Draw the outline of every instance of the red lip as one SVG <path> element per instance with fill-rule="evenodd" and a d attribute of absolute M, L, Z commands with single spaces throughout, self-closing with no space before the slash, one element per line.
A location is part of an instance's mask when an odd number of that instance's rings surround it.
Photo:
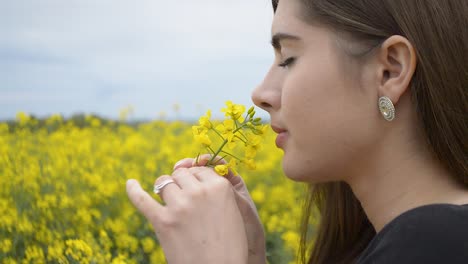
<path fill-rule="evenodd" d="M 284 132 L 279 133 L 277 137 L 275 142 L 277 147 L 283 149 L 285 145 L 288 138 L 288 132 L 286 131 Z"/>
<path fill-rule="evenodd" d="M 278 135 L 275 142 L 277 147 L 279 148 L 283 148 L 287 140 L 289 134 L 287 130 L 279 127 L 275 125 L 271 125 L 273 131 L 277 133 Z"/>
<path fill-rule="evenodd" d="M 271 125 L 273 131 L 278 134 L 282 133 L 287 131 L 287 130 L 280 128 L 274 125 Z"/>

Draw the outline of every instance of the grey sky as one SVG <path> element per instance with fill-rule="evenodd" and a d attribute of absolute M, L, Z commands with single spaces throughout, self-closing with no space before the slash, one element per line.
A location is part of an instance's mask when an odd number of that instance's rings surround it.
<path fill-rule="evenodd" d="M 216 112 L 228 99 L 251 106 L 250 95 L 252 90 L 263 78 L 273 59 L 273 54 L 269 41 L 272 16 L 271 1 L 267 0 L 173 0 L 169 1 L 155 0 L 0 0 L 0 119 L 13 118 L 19 110 L 41 116 L 58 113 L 68 116 L 74 113 L 95 113 L 108 117 L 117 117 L 120 109 L 132 104 L 135 109 L 134 118 L 154 119 L 164 110 L 169 117 L 176 117 L 171 107 L 177 102 L 181 107 L 178 118 L 196 118 L 208 108 Z"/>

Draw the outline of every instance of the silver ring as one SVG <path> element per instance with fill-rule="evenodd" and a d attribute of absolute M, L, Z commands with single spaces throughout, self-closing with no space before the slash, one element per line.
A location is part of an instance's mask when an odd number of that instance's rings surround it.
<path fill-rule="evenodd" d="M 173 183 L 175 183 L 174 180 L 170 179 L 168 179 L 158 184 L 154 185 L 154 193 L 159 194 L 166 185 Z"/>

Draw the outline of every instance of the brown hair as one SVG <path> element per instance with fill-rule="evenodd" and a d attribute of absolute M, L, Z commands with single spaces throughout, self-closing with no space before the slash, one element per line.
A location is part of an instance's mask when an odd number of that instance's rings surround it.
<path fill-rule="evenodd" d="M 443 165 L 461 182 L 468 187 L 468 119 L 468 1 L 463 0 L 300 0 L 303 7 L 302 19 L 310 23 L 319 23 L 327 26 L 332 30 L 350 35 L 354 41 L 370 48 L 393 35 L 405 36 L 414 45 L 417 55 L 418 64 L 410 86 L 411 98 L 426 136 L 427 144 Z M 309 195 L 304 205 L 301 229 L 302 233 L 299 254 L 301 263 L 353 263 L 375 235 L 375 231 L 350 187 L 344 181 L 310 185 Z M 319 226 L 315 233 L 315 239 L 308 249 L 308 241 L 309 221 L 315 205 L 321 217 Z M 279 0 L 272 0 L 275 12 Z"/>

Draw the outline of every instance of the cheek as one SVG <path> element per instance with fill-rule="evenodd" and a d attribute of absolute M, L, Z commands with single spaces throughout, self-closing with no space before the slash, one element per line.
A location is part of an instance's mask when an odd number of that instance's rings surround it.
<path fill-rule="evenodd" d="M 372 139 L 374 138 L 372 130 L 367 127 L 353 122 L 342 122 L 340 126 L 332 126 L 328 124 L 324 124 L 311 130 L 304 130 L 299 133 L 291 132 L 290 140 L 284 151 L 283 164 L 284 169 L 287 176 L 294 180 L 314 183 L 328 181 L 343 180 L 350 176 L 350 172 L 364 165 L 375 145 Z"/>
<path fill-rule="evenodd" d="M 364 153 L 373 137 L 371 124 L 369 120 L 369 110 L 370 106 L 366 105 L 367 100 L 365 95 L 359 94 L 359 88 L 344 81 L 339 72 L 329 65 L 320 64 L 320 67 L 311 67 L 291 74 L 284 84 L 282 102 L 282 119 L 284 119 L 290 134 L 285 150 L 283 165 L 286 175 L 294 180 L 312 182 L 330 181 L 342 179 L 344 171 Z"/>

